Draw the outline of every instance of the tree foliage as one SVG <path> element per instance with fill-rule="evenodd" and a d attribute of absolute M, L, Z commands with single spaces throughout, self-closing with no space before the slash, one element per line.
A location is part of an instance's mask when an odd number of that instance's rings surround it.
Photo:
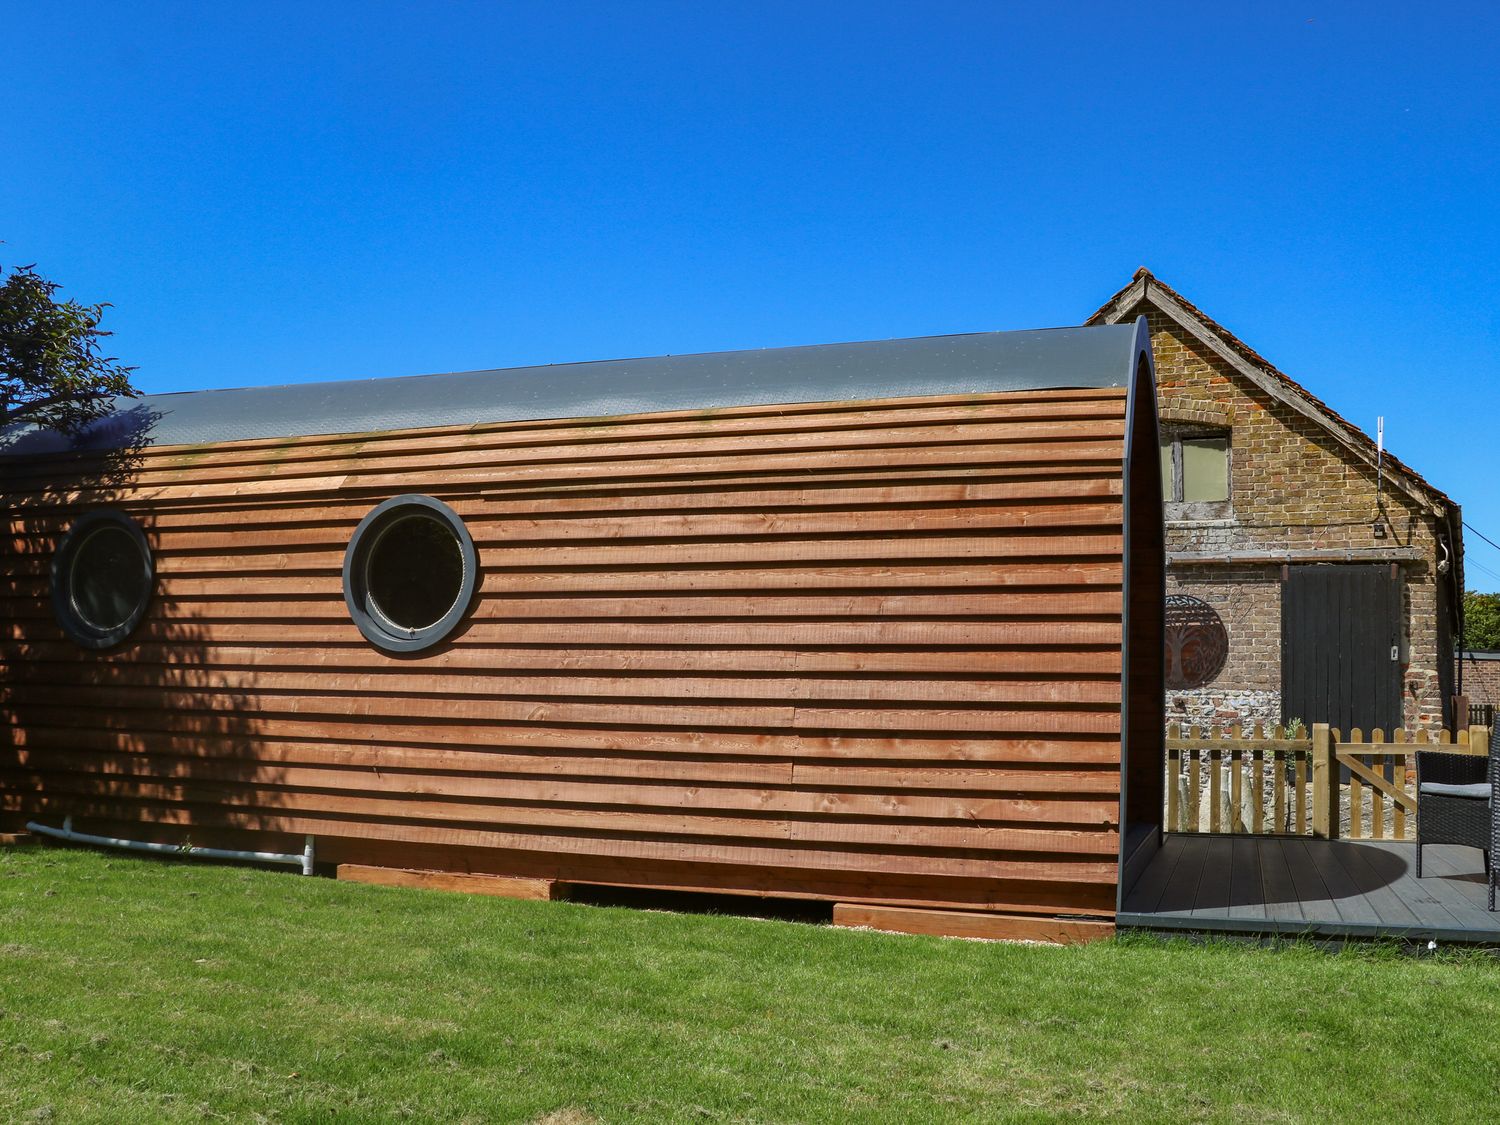
<path fill-rule="evenodd" d="M 1465 620 L 1464 641 L 1465 648 L 1471 650 L 1500 650 L 1500 593 L 1481 593 L 1470 590 L 1464 593 L 1464 616 Z"/>
<path fill-rule="evenodd" d="M 0 284 L 0 428 L 23 420 L 71 434 L 110 411 L 114 397 L 137 395 L 129 379 L 132 369 L 103 354 L 100 342 L 111 334 L 99 327 L 107 303 L 88 305 L 55 297 L 60 285 L 37 274 L 33 265 L 13 268 Z"/>

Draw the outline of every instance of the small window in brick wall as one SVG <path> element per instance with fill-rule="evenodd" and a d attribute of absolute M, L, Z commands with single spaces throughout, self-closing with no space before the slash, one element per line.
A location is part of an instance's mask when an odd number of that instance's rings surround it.
<path fill-rule="evenodd" d="M 1215 433 L 1185 433 L 1164 435 L 1161 446 L 1163 497 L 1168 504 L 1181 507 L 1169 508 L 1169 515 L 1206 517 L 1227 515 L 1230 498 L 1230 435 L 1223 431 Z"/>

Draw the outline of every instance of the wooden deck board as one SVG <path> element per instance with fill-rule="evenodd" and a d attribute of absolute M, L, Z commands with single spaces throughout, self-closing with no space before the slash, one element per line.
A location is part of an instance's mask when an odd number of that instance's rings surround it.
<path fill-rule="evenodd" d="M 1126 898 L 1139 904 L 1142 910 L 1156 910 L 1184 851 L 1181 837 L 1173 837 L 1164 841 L 1157 854 L 1137 880 Z"/>
<path fill-rule="evenodd" d="M 1425 892 L 1434 897 L 1462 924 L 1470 926 L 1481 925 L 1481 921 L 1500 916 L 1490 914 L 1487 908 L 1487 891 L 1480 851 L 1453 845 L 1429 845 L 1424 848 L 1424 878 L 1417 882 Z"/>
<path fill-rule="evenodd" d="M 1231 917 L 1242 919 L 1265 919 L 1267 915 L 1263 892 L 1263 849 L 1256 847 L 1255 840 L 1249 837 L 1237 837 L 1232 840 L 1232 866 L 1230 875 L 1228 912 Z"/>
<path fill-rule="evenodd" d="M 1282 848 L 1258 848 L 1262 859 L 1261 869 L 1262 877 L 1261 894 L 1267 920 L 1296 920 L 1301 918 L 1301 899 Z"/>
<path fill-rule="evenodd" d="M 1208 837 L 1196 895 L 1192 908 L 1193 916 L 1215 917 L 1224 912 L 1229 904 L 1230 879 L 1233 862 L 1233 840 L 1229 837 Z"/>
<path fill-rule="evenodd" d="M 1204 841 L 1188 839 L 1177 840 L 1169 837 L 1169 846 L 1176 847 L 1179 857 L 1174 872 L 1163 890 L 1161 898 L 1155 909 L 1155 913 L 1168 914 L 1179 913 L 1190 914 L 1198 892 L 1199 879 L 1203 869 L 1207 849 Z"/>
<path fill-rule="evenodd" d="M 1367 899 L 1384 921 L 1416 926 L 1427 924 L 1453 924 L 1452 914 L 1431 894 L 1426 886 L 1416 881 L 1414 873 L 1414 848 L 1408 856 L 1368 845 L 1338 850 L 1335 854 L 1363 889 Z M 1388 865 L 1400 862 L 1399 872 L 1392 877 L 1392 869 Z"/>
<path fill-rule="evenodd" d="M 1320 873 L 1311 861 L 1300 839 L 1289 839 L 1282 842 L 1282 846 L 1275 849 L 1286 862 L 1295 893 L 1295 914 L 1288 915 L 1298 924 L 1305 924 L 1308 914 L 1306 904 L 1331 903 L 1332 897 Z M 1335 909 L 1333 916 L 1338 917 Z"/>
<path fill-rule="evenodd" d="M 1359 886 L 1337 860 L 1334 849 L 1322 845 L 1322 841 L 1298 840 L 1308 860 L 1317 870 L 1327 888 L 1328 900 L 1336 917 L 1344 922 L 1359 925 L 1378 925 L 1381 920 L 1377 911 L 1366 899 Z M 1304 902 L 1304 915 L 1314 919 L 1320 912 L 1318 902 Z M 1346 842 L 1345 846 L 1359 846 Z"/>
<path fill-rule="evenodd" d="M 1206 932 L 1307 934 L 1322 937 L 1378 937 L 1500 944 L 1500 912 L 1488 912 L 1481 852 L 1439 845 L 1424 849 L 1424 879 L 1415 879 L 1415 845 L 1405 842 L 1326 840 L 1292 837 L 1220 837 L 1171 834 L 1129 894 L 1117 919 L 1118 927 Z"/>

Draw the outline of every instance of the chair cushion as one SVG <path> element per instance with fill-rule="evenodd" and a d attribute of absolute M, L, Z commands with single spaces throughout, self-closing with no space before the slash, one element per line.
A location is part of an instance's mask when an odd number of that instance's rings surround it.
<path fill-rule="evenodd" d="M 1491 785 L 1485 782 L 1466 784 L 1452 784 L 1436 782 L 1425 782 L 1421 784 L 1419 792 L 1425 794 L 1482 799 L 1488 799 L 1491 794 Z"/>

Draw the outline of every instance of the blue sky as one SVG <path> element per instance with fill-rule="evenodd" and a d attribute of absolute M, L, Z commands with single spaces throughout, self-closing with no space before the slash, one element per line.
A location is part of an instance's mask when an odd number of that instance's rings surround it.
<path fill-rule="evenodd" d="M 454 370 L 544 362 L 1078 323 L 1144 263 L 1344 415 L 1371 430 L 1383 413 L 1391 449 L 1460 501 L 1471 524 L 1500 542 L 1500 18 L 1496 4 L 1264 4 L 1210 12 L 1200 4 L 1135 11 L 1115 5 L 721 3 L 6 4 L 7 111 L 0 120 L 0 263 L 34 262 L 81 300 L 112 300 L 113 348 L 149 391 Z M 1500 590 L 1500 552 L 1469 536 L 1470 585 Z"/>

